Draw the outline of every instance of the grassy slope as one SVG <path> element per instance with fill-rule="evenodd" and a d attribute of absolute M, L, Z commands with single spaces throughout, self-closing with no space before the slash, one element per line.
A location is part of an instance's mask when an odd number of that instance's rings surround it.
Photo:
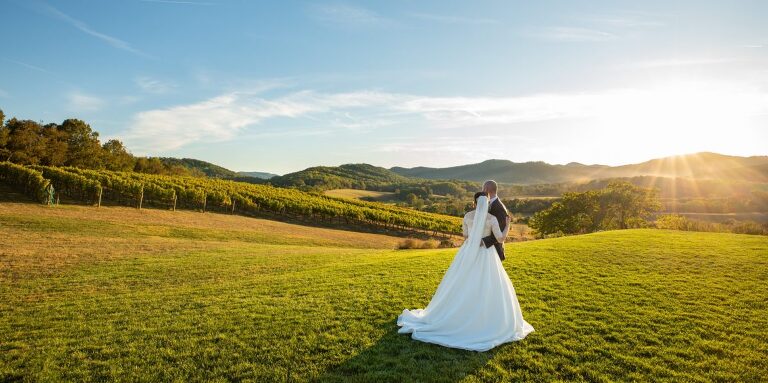
<path fill-rule="evenodd" d="M 324 194 L 333 197 L 343 198 L 360 199 L 364 197 L 368 197 L 380 200 L 392 199 L 395 194 L 391 192 L 373 191 L 366 190 L 348 189 L 332 189 L 324 192 Z"/>
<path fill-rule="evenodd" d="M 284 380 L 431 381 L 564 380 L 755 381 L 768 374 L 768 319 L 765 314 L 768 295 L 768 238 L 727 234 L 636 230 L 509 244 L 505 264 L 515 286 L 526 318 L 537 330 L 526 339 L 481 353 L 450 349 L 411 340 L 407 335 L 397 334 L 396 318 L 403 308 L 425 307 L 456 250 L 387 251 L 391 239 L 369 236 L 376 249 L 356 249 L 355 233 L 333 234 L 306 227 L 306 235 L 270 222 L 209 214 L 105 208 L 65 207 L 50 209 L 33 205 L 0 202 L 0 380 L 101 380 L 119 377 L 126 380 Z"/>

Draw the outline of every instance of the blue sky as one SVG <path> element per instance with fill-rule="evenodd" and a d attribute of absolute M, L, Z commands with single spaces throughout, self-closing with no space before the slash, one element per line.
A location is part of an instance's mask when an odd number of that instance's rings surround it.
<path fill-rule="evenodd" d="M 189 157 L 210 161 L 235 170 L 257 170 L 284 173 L 312 166 L 364 162 L 382 166 L 450 166 L 497 158 L 519 161 L 577 162 L 617 165 L 668 155 L 705 151 L 739 155 L 766 155 L 768 132 L 768 1 L 438 1 L 322 2 L 205 0 L 37 1 L 1 0 L 0 107 L 8 116 L 52 122 L 72 117 L 84 119 L 105 138 L 120 138 L 134 154 Z"/>

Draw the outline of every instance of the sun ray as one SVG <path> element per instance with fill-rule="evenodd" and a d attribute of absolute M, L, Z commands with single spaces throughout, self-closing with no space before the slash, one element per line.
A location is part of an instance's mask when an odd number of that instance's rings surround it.
<path fill-rule="evenodd" d="M 679 166 L 685 169 L 686 178 L 689 182 L 690 185 L 693 190 L 693 197 L 698 198 L 704 198 L 698 183 L 694 175 L 693 169 L 689 163 L 689 159 L 696 158 L 700 158 L 698 153 L 683 156 L 679 156 Z"/>

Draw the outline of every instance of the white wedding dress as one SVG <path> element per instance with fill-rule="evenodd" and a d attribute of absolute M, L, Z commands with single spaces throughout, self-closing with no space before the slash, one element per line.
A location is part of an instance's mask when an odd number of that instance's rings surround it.
<path fill-rule="evenodd" d="M 523 319 L 514 288 L 493 246 L 487 248 L 481 244 L 481 238 L 492 234 L 499 239 L 507 235 L 500 230 L 498 220 L 488 213 L 488 198 L 483 196 L 478 198 L 476 211 L 467 213 L 464 219 L 463 230 L 467 238 L 458 251 L 425 309 L 405 310 L 397 317 L 398 333 L 411 333 L 413 339 L 449 347 L 477 351 L 486 351 L 503 343 L 521 340 L 535 329 Z"/>

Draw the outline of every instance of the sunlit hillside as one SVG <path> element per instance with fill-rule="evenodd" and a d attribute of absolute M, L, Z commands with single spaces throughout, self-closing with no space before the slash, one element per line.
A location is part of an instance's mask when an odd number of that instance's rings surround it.
<path fill-rule="evenodd" d="M 634 172 L 638 175 L 644 175 L 674 177 L 686 177 L 702 179 L 712 179 L 735 180 L 754 182 L 768 182 L 768 173 L 765 168 L 768 164 L 768 156 L 738 157 L 706 152 L 674 156 L 651 160 L 643 163 L 618 167 L 613 171 L 622 172 Z"/>
<path fill-rule="evenodd" d="M 443 168 L 418 167 L 414 168 L 391 168 L 395 172 L 402 175 L 432 179 L 461 179 L 479 182 L 488 179 L 494 179 L 500 182 L 516 184 L 532 184 L 572 182 L 583 182 L 602 178 L 647 176 L 668 177 L 681 177 L 703 179 L 732 180 L 750 182 L 768 182 L 768 156 L 739 157 L 705 152 L 653 159 L 645 162 L 620 166 L 586 165 L 578 163 L 569 163 L 565 165 L 554 165 L 539 161 L 535 162 L 516 163 L 508 160 L 489 160 L 481 163 Z"/>

